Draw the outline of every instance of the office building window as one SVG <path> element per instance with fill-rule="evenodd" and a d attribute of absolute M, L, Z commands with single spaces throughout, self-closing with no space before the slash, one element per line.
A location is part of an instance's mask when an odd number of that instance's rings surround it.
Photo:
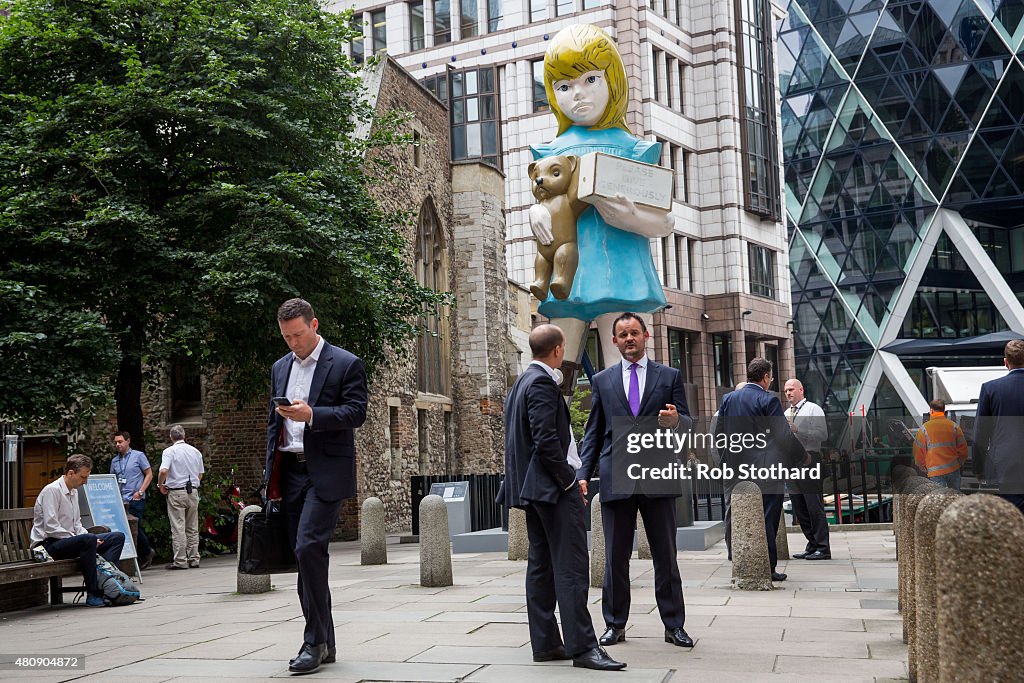
<path fill-rule="evenodd" d="M 652 61 L 651 65 L 652 91 L 653 99 L 658 102 L 661 102 L 661 81 L 660 64 L 662 51 L 658 49 L 652 49 Z"/>
<path fill-rule="evenodd" d="M 550 109 L 544 85 L 544 64 L 543 60 L 536 60 L 531 63 L 531 69 L 533 85 L 533 112 L 546 112 Z"/>
<path fill-rule="evenodd" d="M 374 54 L 387 49 L 386 11 L 380 10 L 371 13 L 371 27 L 372 49 Z"/>
<path fill-rule="evenodd" d="M 677 81 L 678 75 L 677 60 L 673 57 L 666 57 L 666 74 L 665 78 L 666 84 L 666 92 L 665 103 L 670 109 L 678 110 L 678 99 L 679 91 Z"/>
<path fill-rule="evenodd" d="M 768 387 L 768 391 L 779 392 L 779 350 L 777 345 L 766 344 L 764 348 L 765 355 L 765 359 L 770 362 L 773 370 L 773 377 L 771 382 Z"/>
<path fill-rule="evenodd" d="M 530 22 L 536 22 L 544 20 L 548 18 L 547 13 L 547 4 L 546 0 L 529 0 Z"/>
<path fill-rule="evenodd" d="M 697 243 L 694 239 L 686 238 L 687 267 L 688 291 L 692 292 L 696 292 L 695 283 L 695 252 Z"/>
<path fill-rule="evenodd" d="M 659 239 L 659 246 L 661 253 L 661 282 L 663 287 L 669 287 L 671 282 L 670 263 L 670 247 L 671 236 L 666 236 Z"/>
<path fill-rule="evenodd" d="M 749 212 L 778 221 L 781 216 L 776 127 L 772 35 L 770 0 L 736 0 L 740 38 L 738 43 L 741 117 L 741 141 L 744 159 L 745 209 Z"/>
<path fill-rule="evenodd" d="M 748 244 L 750 283 L 750 293 L 756 295 L 775 299 L 774 274 L 774 252 L 754 244 Z"/>
<path fill-rule="evenodd" d="M 423 79 L 422 83 L 436 98 L 447 105 L 449 99 L 447 73 L 441 73 L 441 74 Z"/>
<path fill-rule="evenodd" d="M 355 13 L 350 20 L 350 27 L 356 34 L 353 38 L 350 44 L 350 52 L 353 63 L 362 65 L 365 61 L 365 48 L 363 30 L 363 21 L 361 13 Z"/>
<path fill-rule="evenodd" d="M 686 331 L 673 328 L 668 328 L 669 356 L 669 365 L 681 372 L 684 383 L 695 383 L 693 356 L 693 349 L 695 345 L 694 334 Z"/>
<path fill-rule="evenodd" d="M 583 0 L 582 5 L 582 9 L 586 10 L 598 8 L 604 5 L 605 3 L 598 0 Z"/>
<path fill-rule="evenodd" d="M 450 107 L 452 144 L 452 160 L 478 159 L 499 169 L 499 144 L 498 107 L 496 87 L 496 75 L 494 66 L 450 73 Z"/>
<path fill-rule="evenodd" d="M 673 237 L 675 248 L 675 266 L 676 270 L 675 285 L 676 289 L 683 289 L 683 285 L 686 281 L 684 274 L 684 261 L 686 249 L 686 238 L 676 233 Z"/>
<path fill-rule="evenodd" d="M 494 32 L 504 28 L 503 5 L 502 0 L 488 0 L 487 4 L 488 32 Z"/>
<path fill-rule="evenodd" d="M 687 76 L 686 65 L 681 62 L 677 62 L 677 77 L 676 81 L 677 85 L 678 109 L 679 113 L 685 113 L 685 106 L 686 78 Z"/>
<path fill-rule="evenodd" d="M 434 34 L 434 45 L 439 45 L 451 42 L 451 11 L 450 0 L 433 0 Z"/>
<path fill-rule="evenodd" d="M 731 341 L 729 335 L 722 335 L 716 334 L 712 336 L 712 346 L 716 386 L 733 386 L 732 360 Z"/>
<path fill-rule="evenodd" d="M 461 38 L 464 39 L 477 36 L 479 33 L 479 21 L 478 8 L 476 0 L 460 0 L 460 18 Z"/>
<path fill-rule="evenodd" d="M 409 4 L 410 20 L 410 50 L 415 51 L 425 48 L 424 9 L 423 2 L 414 2 Z"/>
<path fill-rule="evenodd" d="M 573 13 L 575 10 L 575 0 L 556 0 L 555 12 L 556 16 L 564 16 Z"/>

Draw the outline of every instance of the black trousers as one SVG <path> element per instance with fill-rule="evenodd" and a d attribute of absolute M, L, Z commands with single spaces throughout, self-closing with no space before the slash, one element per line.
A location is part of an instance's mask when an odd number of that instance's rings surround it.
<path fill-rule="evenodd" d="M 88 594 L 100 595 L 97 574 L 96 555 L 100 554 L 117 568 L 125 539 L 122 532 L 110 532 L 108 533 L 94 534 L 88 533 L 60 539 L 45 539 L 42 544 L 47 551 L 55 560 L 78 559 Z M 99 540 L 104 542 L 97 546 Z"/>
<path fill-rule="evenodd" d="M 790 499 L 794 515 L 807 541 L 805 548 L 806 552 L 824 551 L 830 553 L 829 534 L 828 522 L 819 486 L 821 482 L 809 480 L 803 480 L 791 483 Z M 813 458 L 818 454 L 812 454 Z"/>
<path fill-rule="evenodd" d="M 545 653 L 563 646 L 569 656 L 577 656 L 597 646 L 597 640 L 588 606 L 589 566 L 585 522 L 585 505 L 576 487 L 561 495 L 555 504 L 533 502 L 525 508 L 529 548 L 525 587 L 531 645 L 534 654 Z M 556 603 L 561 617 L 562 638 L 554 614 Z"/>
<path fill-rule="evenodd" d="M 608 627 L 625 628 L 628 619 L 631 599 L 630 590 L 629 563 L 632 552 L 637 513 L 641 515 L 651 548 L 655 579 L 655 596 L 661 618 L 666 629 L 684 627 L 685 609 L 677 558 L 675 508 L 676 498 L 652 498 L 641 495 L 634 495 L 625 500 L 601 502 L 606 549 L 606 563 L 602 602 L 603 616 Z"/>
<path fill-rule="evenodd" d="M 281 480 L 284 510 L 287 516 L 289 540 L 293 545 L 298 565 L 297 590 L 305 622 L 304 642 L 314 645 L 325 644 L 329 647 L 335 647 L 335 635 L 331 607 L 331 596 L 328 584 L 329 568 L 328 544 L 338 521 L 342 500 L 325 501 L 316 494 L 304 464 L 297 463 L 287 454 L 283 454 L 286 458 Z"/>

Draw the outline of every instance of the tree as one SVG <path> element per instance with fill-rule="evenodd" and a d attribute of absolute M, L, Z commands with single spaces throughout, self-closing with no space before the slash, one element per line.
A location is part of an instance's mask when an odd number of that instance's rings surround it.
<path fill-rule="evenodd" d="M 94 409 L 113 385 L 119 426 L 141 441 L 143 369 L 182 355 L 198 360 L 203 368 L 226 367 L 240 400 L 265 394 L 269 363 L 283 351 L 274 323 L 277 304 L 298 295 L 315 305 L 325 338 L 350 348 L 366 360 L 370 372 L 392 350 L 401 352 L 422 306 L 441 305 L 438 296 L 418 286 L 406 262 L 399 217 L 384 215 L 366 192 L 365 148 L 392 140 L 393 128 L 377 125 L 372 138 L 358 141 L 354 132 L 373 115 L 361 97 L 361 82 L 344 52 L 351 33 L 348 14 L 331 14 L 313 0 L 87 0 L 69 3 L 46 0 L 18 0 L 0 20 L 0 309 L 0 376 L 18 378 L 0 384 L 0 415 L 24 420 L 59 419 L 64 413 Z"/>

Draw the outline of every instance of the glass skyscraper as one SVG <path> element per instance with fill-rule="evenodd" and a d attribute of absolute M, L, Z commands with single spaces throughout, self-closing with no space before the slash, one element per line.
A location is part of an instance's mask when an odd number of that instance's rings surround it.
<path fill-rule="evenodd" d="M 921 414 L 928 394 L 925 367 L 1001 364 L 1003 344 L 1010 335 L 1024 331 L 1024 0 L 790 0 L 778 39 L 786 214 L 789 225 L 797 375 L 808 387 L 808 394 L 832 415 L 867 410 L 882 414 Z"/>

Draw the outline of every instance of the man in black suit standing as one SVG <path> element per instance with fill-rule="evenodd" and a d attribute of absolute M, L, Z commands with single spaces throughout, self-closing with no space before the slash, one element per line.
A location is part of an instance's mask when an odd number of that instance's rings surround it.
<path fill-rule="evenodd" d="M 271 375 L 271 397 L 289 399 L 271 402 L 268 419 L 266 457 L 267 497 L 282 500 L 288 523 L 289 542 L 293 544 L 298 566 L 297 589 L 305 621 L 304 641 L 298 655 L 289 662 L 291 672 L 308 673 L 336 660 L 335 637 L 328 583 L 329 564 L 328 545 L 340 513 L 342 501 L 356 494 L 354 430 L 364 423 L 367 406 L 367 381 L 363 362 L 354 355 L 325 341 L 317 332 L 319 326 L 310 303 L 297 298 L 286 301 L 278 310 L 279 329 L 291 352 L 274 363 Z"/>
<path fill-rule="evenodd" d="M 1017 506 L 1024 514 L 1024 456 L 1021 452 L 1021 445 L 1024 441 L 1024 340 L 1012 340 L 1006 344 L 1004 352 L 1004 364 L 1011 371 L 1005 376 L 982 384 L 977 409 L 972 456 L 974 470 L 977 477 L 998 483 L 1000 496 Z"/>
<path fill-rule="evenodd" d="M 719 409 L 718 431 L 728 435 L 751 435 L 764 434 L 763 447 L 755 444 L 739 453 L 727 450 L 722 461 L 736 471 L 741 463 L 767 469 L 773 465 L 797 466 L 810 465 L 806 451 L 791 431 L 778 397 L 767 390 L 773 380 L 773 368 L 771 362 L 763 358 L 755 358 L 748 364 L 746 385 L 725 396 Z M 787 575 L 777 571 L 777 557 L 776 538 L 780 522 L 784 498 L 784 480 L 780 478 L 755 480 L 762 492 L 762 503 L 772 581 L 786 581 Z M 730 496 L 736 480 L 725 481 L 726 495 Z M 731 524 L 731 505 L 726 520 L 727 526 Z"/>
<path fill-rule="evenodd" d="M 573 660 L 573 666 L 599 670 L 622 670 L 627 664 L 612 660 L 598 644 L 588 607 L 589 570 L 585 524 L 585 495 L 577 486 L 574 466 L 569 464 L 569 459 L 578 459 L 570 428 L 569 411 L 558 389 L 557 372 L 564 358 L 565 340 L 562 331 L 554 325 L 540 325 L 531 332 L 529 342 L 534 359 L 510 390 L 504 406 L 505 445 L 505 478 L 498 503 L 525 509 L 529 543 L 526 595 L 530 635 L 534 661 Z M 564 643 L 560 636 L 554 614 L 556 601 L 560 612 Z"/>
<path fill-rule="evenodd" d="M 660 427 L 687 430 L 691 425 L 680 374 L 676 369 L 653 362 L 645 356 L 645 345 L 650 336 L 644 321 L 635 313 L 624 313 L 615 320 L 612 327 L 613 341 L 624 360 L 596 374 L 592 379 L 591 409 L 582 446 L 581 463 L 577 476 L 581 489 L 586 492 L 589 481 L 598 470 L 601 482 L 601 506 L 606 548 L 606 561 L 602 605 L 606 630 L 599 640 L 603 646 L 625 641 L 625 629 L 630 607 L 629 563 L 632 552 L 638 510 L 642 517 L 652 552 L 655 577 L 655 594 L 659 612 L 665 628 L 665 641 L 677 646 L 693 647 L 693 641 L 684 629 L 685 609 L 677 558 L 675 506 L 678 495 L 615 494 L 612 487 L 613 419 L 619 417 L 657 417 Z"/>

